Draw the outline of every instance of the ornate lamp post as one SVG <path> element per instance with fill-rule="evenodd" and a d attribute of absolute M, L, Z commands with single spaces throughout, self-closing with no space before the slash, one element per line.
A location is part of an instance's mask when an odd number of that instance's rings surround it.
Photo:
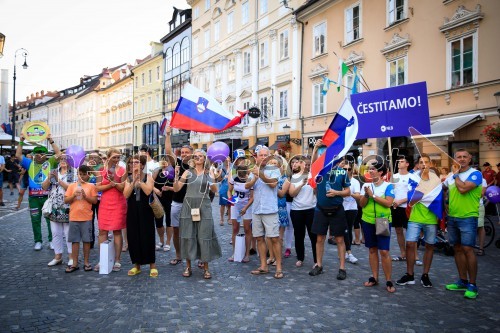
<path fill-rule="evenodd" d="M 1 33 L 0 34 L 0 58 L 3 57 L 3 52 L 5 44 L 5 35 Z"/>
<path fill-rule="evenodd" d="M 13 78 L 13 96 L 12 117 L 12 131 L 11 148 L 13 152 L 15 148 L 15 131 L 16 113 L 15 115 L 16 107 L 16 62 L 18 53 L 20 53 L 24 58 L 23 69 L 27 69 L 28 67 L 26 60 L 26 58 L 29 54 L 27 50 L 23 48 L 19 48 L 21 49 L 16 50 L 15 55 L 14 65 Z"/>

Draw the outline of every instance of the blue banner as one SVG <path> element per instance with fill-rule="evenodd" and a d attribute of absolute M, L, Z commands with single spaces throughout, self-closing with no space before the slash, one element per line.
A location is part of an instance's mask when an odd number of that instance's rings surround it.
<path fill-rule="evenodd" d="M 357 115 L 359 125 L 359 129 L 357 139 L 409 136 L 409 128 L 413 127 L 418 130 L 421 134 L 431 134 L 426 82 L 417 83 L 360 93 L 351 95 L 351 103 Z"/>

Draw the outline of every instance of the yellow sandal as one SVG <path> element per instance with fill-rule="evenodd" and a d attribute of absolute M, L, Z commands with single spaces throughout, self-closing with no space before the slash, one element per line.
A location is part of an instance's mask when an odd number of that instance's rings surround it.
<path fill-rule="evenodd" d="M 137 275 L 141 273 L 141 270 L 135 267 L 131 269 L 128 272 L 128 276 L 133 276 Z"/>
<path fill-rule="evenodd" d="M 152 268 L 151 270 L 150 268 L 150 277 L 157 278 L 159 274 L 157 269 L 156 268 Z"/>

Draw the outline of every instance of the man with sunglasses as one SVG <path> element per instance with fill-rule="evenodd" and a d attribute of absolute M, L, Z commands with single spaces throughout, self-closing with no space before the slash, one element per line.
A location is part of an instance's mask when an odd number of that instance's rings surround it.
<path fill-rule="evenodd" d="M 42 234 L 41 230 L 42 208 L 48 197 L 48 191 L 42 189 L 42 183 L 49 176 L 52 169 L 57 168 L 57 162 L 56 157 L 60 154 L 60 150 L 49 134 L 47 138 L 53 149 L 55 155 L 47 159 L 48 149 L 43 146 L 38 146 L 33 149 L 33 160 L 24 157 L 22 153 L 22 149 L 25 139 L 21 134 L 19 144 L 16 151 L 16 158 L 21 162 L 21 166 L 28 171 L 29 179 L 29 196 L 28 200 L 35 245 L 34 250 L 38 251 L 42 249 Z M 49 247 L 52 248 L 52 237 L 50 223 L 49 219 L 45 218 L 48 228 L 48 233 Z"/>

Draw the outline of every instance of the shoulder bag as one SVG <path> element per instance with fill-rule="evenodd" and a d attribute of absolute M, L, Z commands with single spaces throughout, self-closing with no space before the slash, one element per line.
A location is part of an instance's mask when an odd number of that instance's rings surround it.
<path fill-rule="evenodd" d="M 384 217 L 377 217 L 376 210 L 376 204 L 374 199 L 374 204 L 375 221 L 376 227 L 376 235 L 379 236 L 390 236 L 390 227 L 388 218 Z"/>
<path fill-rule="evenodd" d="M 149 197 L 149 204 L 152 209 L 154 215 L 156 219 L 162 218 L 163 217 L 165 213 L 162 205 L 159 199 L 155 193 L 153 191 Z"/>

